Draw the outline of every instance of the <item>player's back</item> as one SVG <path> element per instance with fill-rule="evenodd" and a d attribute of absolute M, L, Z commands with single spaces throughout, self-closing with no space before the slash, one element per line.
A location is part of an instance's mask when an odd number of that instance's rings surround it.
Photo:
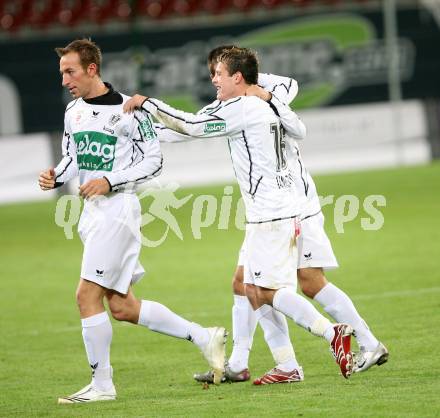
<path fill-rule="evenodd" d="M 291 195 L 296 192 L 292 188 L 293 179 L 291 169 L 287 163 L 279 119 L 269 104 L 255 97 L 242 96 L 225 102 L 224 106 L 231 106 L 226 122 L 230 124 L 230 119 L 242 119 L 242 130 L 229 136 L 229 142 L 231 155 L 235 172 L 246 204 L 248 221 L 258 222 L 294 216 L 299 212 L 297 202 Z"/>

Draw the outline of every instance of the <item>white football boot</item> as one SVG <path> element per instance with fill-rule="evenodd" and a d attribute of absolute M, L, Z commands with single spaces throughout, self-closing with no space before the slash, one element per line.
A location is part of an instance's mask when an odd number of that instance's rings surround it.
<path fill-rule="evenodd" d="M 108 401 L 116 399 L 116 391 L 114 385 L 110 390 L 106 391 L 101 391 L 93 387 L 91 383 L 79 391 L 69 396 L 58 398 L 58 404 L 64 404 L 83 403 L 101 401 Z"/>
<path fill-rule="evenodd" d="M 388 361 L 389 353 L 387 349 L 380 341 L 375 350 L 371 351 L 368 351 L 363 347 L 360 348 L 360 352 L 355 355 L 354 373 L 363 372 L 367 370 L 371 367 L 375 365 L 380 366 Z"/>
<path fill-rule="evenodd" d="M 213 375 L 213 384 L 220 384 L 225 371 L 225 346 L 227 334 L 225 328 L 221 327 L 213 327 L 211 328 L 207 328 L 210 337 L 208 342 L 205 346 L 201 348 L 202 353 L 207 361 L 209 365 L 212 369 Z"/>

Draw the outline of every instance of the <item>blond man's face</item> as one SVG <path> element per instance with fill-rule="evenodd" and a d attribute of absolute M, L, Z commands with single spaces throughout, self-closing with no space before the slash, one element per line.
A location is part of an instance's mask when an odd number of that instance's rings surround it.
<path fill-rule="evenodd" d="M 62 77 L 62 86 L 68 89 L 73 98 L 88 98 L 88 94 L 90 93 L 94 72 L 90 67 L 86 70 L 81 66 L 79 54 L 75 52 L 70 52 L 60 57 L 60 73 Z"/>

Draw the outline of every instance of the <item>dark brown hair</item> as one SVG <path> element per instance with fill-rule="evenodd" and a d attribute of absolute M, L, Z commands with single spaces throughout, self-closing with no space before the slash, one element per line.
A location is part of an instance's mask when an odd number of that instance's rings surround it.
<path fill-rule="evenodd" d="M 79 56 L 81 65 L 86 72 L 89 65 L 93 63 L 97 65 L 97 73 L 100 77 L 100 69 L 102 60 L 102 56 L 100 48 L 90 39 L 84 38 L 82 39 L 78 39 L 73 41 L 64 47 L 58 47 L 54 49 L 60 58 L 65 55 L 71 52 L 76 52 Z"/>
<path fill-rule="evenodd" d="M 219 56 L 218 61 L 224 63 L 230 75 L 240 72 L 247 84 L 257 84 L 258 80 L 258 61 L 256 52 L 248 48 L 240 48 L 234 47 L 224 52 Z"/>
<path fill-rule="evenodd" d="M 234 45 L 221 45 L 211 50 L 208 55 L 207 63 L 211 73 L 211 75 L 213 75 L 211 69 L 214 64 L 216 64 L 218 59 L 223 53 L 237 47 Z"/>

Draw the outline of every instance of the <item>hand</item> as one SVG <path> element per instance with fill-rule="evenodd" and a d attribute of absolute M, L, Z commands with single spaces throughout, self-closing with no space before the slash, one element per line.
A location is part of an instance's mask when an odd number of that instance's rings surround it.
<path fill-rule="evenodd" d="M 246 90 L 245 95 L 248 96 L 255 96 L 265 101 L 270 101 L 272 97 L 272 94 L 261 87 L 257 85 L 250 85 Z"/>
<path fill-rule="evenodd" d="M 39 179 L 39 185 L 42 190 L 45 191 L 53 189 L 55 185 L 55 171 L 52 167 L 42 172 L 40 172 Z"/>
<path fill-rule="evenodd" d="M 123 109 L 124 113 L 132 113 L 137 108 L 141 108 L 141 107 L 143 103 L 148 97 L 137 94 L 136 94 L 131 98 L 124 104 Z"/>
<path fill-rule="evenodd" d="M 90 197 L 99 195 L 103 195 L 107 194 L 110 190 L 110 184 L 106 178 L 100 178 L 98 179 L 94 179 L 87 182 L 80 186 L 79 191 L 80 196 L 86 199 L 90 198 Z"/>

